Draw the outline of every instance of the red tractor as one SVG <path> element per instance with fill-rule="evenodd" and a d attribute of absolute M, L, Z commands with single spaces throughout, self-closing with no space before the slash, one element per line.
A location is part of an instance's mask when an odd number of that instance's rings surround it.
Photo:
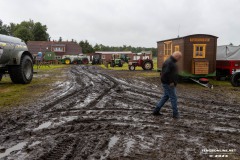
<path fill-rule="evenodd" d="M 142 67 L 144 71 L 145 70 L 152 70 L 153 68 L 153 61 L 150 59 L 146 58 L 145 53 L 143 57 L 142 55 L 141 58 L 137 60 L 130 60 L 128 63 L 129 69 L 130 71 L 134 71 L 137 66 Z"/>

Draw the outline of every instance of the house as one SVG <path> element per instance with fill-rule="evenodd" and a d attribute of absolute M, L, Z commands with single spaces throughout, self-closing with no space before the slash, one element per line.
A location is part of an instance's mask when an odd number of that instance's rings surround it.
<path fill-rule="evenodd" d="M 133 54 L 131 51 L 117 51 L 119 52 L 111 51 L 96 51 L 95 54 L 101 54 L 101 58 L 103 62 L 106 61 L 108 62 L 112 60 L 114 55 L 116 59 L 117 58 L 118 58 L 122 56 L 126 56 L 130 58 L 131 59 L 132 59 L 134 55 Z"/>
<path fill-rule="evenodd" d="M 196 34 L 192 35 L 187 36 L 170 39 L 159 41 L 157 43 L 158 52 L 157 59 L 157 67 L 160 72 L 164 61 L 175 51 L 180 51 L 183 55 L 182 59 L 178 62 L 179 70 L 179 75 L 185 77 L 206 77 L 215 76 L 216 74 L 216 57 L 217 43 L 217 39 L 218 37 L 212 35 L 202 34 Z"/>
<path fill-rule="evenodd" d="M 42 52 L 44 54 L 47 52 L 54 52 L 56 55 L 56 59 L 61 59 L 63 55 L 77 55 L 82 54 L 82 49 L 76 42 L 66 41 L 61 42 L 53 41 L 28 41 L 27 45 L 30 52 L 31 53 L 35 56 L 37 56 L 38 52 Z"/>

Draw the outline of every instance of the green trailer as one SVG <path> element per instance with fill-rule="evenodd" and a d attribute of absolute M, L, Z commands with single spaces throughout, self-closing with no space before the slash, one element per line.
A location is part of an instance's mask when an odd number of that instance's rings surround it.
<path fill-rule="evenodd" d="M 56 60 L 56 56 L 55 52 L 46 52 L 44 56 L 44 60 L 47 61 L 52 61 Z"/>

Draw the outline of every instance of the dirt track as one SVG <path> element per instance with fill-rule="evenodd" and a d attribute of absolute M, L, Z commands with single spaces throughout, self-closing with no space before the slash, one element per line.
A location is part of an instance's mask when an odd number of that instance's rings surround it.
<path fill-rule="evenodd" d="M 113 71 L 105 70 L 92 66 L 73 66 L 65 74 L 69 77 L 67 81 L 55 84 L 54 89 L 50 91 L 48 95 L 29 107 L 0 114 L 0 159 L 60 159 L 175 159 L 208 159 L 209 155 L 204 154 L 203 149 L 234 149 L 234 154 L 229 154 L 227 159 L 240 159 L 240 102 L 229 98 L 227 94 L 217 92 L 206 89 L 201 89 L 201 92 L 194 90 L 187 90 L 184 86 L 179 85 L 179 108 L 181 116 L 180 120 L 174 120 L 170 117 L 172 113 L 169 102 L 163 109 L 163 116 L 159 117 L 155 117 L 151 115 L 152 110 L 157 100 L 161 97 L 162 91 L 157 80 L 151 79 L 149 85 L 145 79 L 137 79 L 133 80 L 124 78 L 121 71 Z"/>

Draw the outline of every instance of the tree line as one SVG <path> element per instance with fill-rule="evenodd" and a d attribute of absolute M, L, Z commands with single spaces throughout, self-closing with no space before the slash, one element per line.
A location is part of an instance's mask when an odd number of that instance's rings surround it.
<path fill-rule="evenodd" d="M 50 36 L 47 31 L 47 26 L 42 24 L 41 22 L 35 22 L 32 20 L 26 21 L 22 21 L 20 24 L 16 23 L 4 24 L 0 18 L 0 34 L 8 35 L 12 36 L 17 37 L 23 40 L 27 43 L 29 41 L 50 41 Z M 157 49 L 155 48 L 135 47 L 129 46 L 131 45 L 115 46 L 109 46 L 101 44 L 96 44 L 94 45 L 90 44 L 87 40 L 83 41 L 83 40 L 78 43 L 82 48 L 83 53 L 93 53 L 96 51 L 130 51 L 134 53 L 138 53 L 142 51 L 152 51 L 154 57 L 155 56 L 157 55 Z M 63 41 L 61 36 L 60 38 L 59 36 L 59 42 Z M 77 42 L 76 41 L 72 39 L 73 42 Z"/>
<path fill-rule="evenodd" d="M 83 48 L 82 49 L 83 53 L 94 53 L 96 51 L 130 51 L 134 53 L 138 53 L 142 51 L 152 51 L 153 55 L 153 56 L 157 56 L 157 48 L 153 48 L 152 46 L 152 48 L 140 47 L 132 47 L 131 45 L 115 46 L 108 46 L 101 44 L 95 44 L 94 46 L 90 44 L 87 40 L 83 41 L 80 41 L 79 45 Z"/>
<path fill-rule="evenodd" d="M 49 35 L 47 32 L 47 26 L 42 24 L 39 22 L 34 22 L 33 20 L 25 21 L 20 22 L 22 23 L 16 24 L 18 23 L 3 24 L 2 20 L 0 20 L 0 34 L 8 35 L 12 36 L 17 37 L 25 41 L 25 42 L 30 41 L 46 41 L 50 39 Z"/>

